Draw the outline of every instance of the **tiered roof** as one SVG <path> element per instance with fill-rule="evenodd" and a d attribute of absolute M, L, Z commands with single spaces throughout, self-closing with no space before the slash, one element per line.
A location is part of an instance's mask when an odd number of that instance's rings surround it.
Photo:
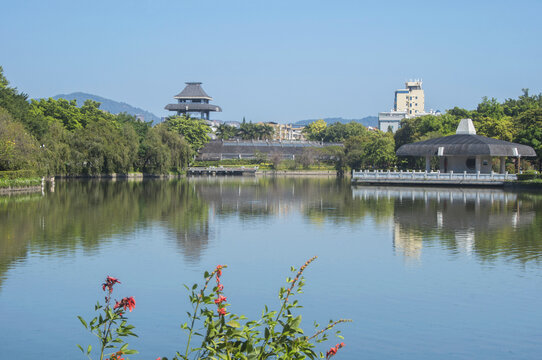
<path fill-rule="evenodd" d="M 173 97 L 176 99 L 202 99 L 213 100 L 213 98 L 208 95 L 201 87 L 202 82 L 186 82 L 186 87 L 177 95 Z"/>

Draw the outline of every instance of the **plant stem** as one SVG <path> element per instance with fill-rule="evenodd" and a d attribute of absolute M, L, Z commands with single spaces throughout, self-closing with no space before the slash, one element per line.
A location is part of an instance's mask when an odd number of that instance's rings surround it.
<path fill-rule="evenodd" d="M 297 281 L 300 277 L 307 266 L 317 258 L 317 256 L 315 256 L 305 262 L 305 264 L 301 267 L 288 290 L 285 298 L 282 304 L 280 311 L 278 312 L 274 322 L 278 322 L 277 321 L 285 308 L 288 301 L 289 296 L 295 285 Z M 260 359 L 262 355 L 269 340 L 270 335 L 266 336 L 266 337 L 263 345 L 258 356 L 258 359 Z M 268 333 L 271 334 L 271 331 Z"/>
<path fill-rule="evenodd" d="M 193 329 L 195 322 L 199 305 L 200 305 L 204 295 L 204 293 L 210 281 L 214 276 L 218 270 L 214 270 L 209 276 L 206 280 L 205 284 L 203 288 L 200 292 L 192 318 L 189 335 L 188 337 L 186 349 L 184 358 L 188 360 L 188 353 L 193 333 Z"/>

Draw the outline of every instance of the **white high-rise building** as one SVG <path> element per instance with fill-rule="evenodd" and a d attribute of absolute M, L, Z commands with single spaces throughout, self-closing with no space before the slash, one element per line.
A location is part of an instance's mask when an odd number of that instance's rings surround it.
<path fill-rule="evenodd" d="M 424 92 L 422 88 L 422 80 L 417 80 L 415 81 L 409 81 L 405 83 L 405 89 L 399 89 L 395 91 L 394 111 L 405 112 L 410 116 L 414 116 L 419 113 L 424 113 Z"/>
<path fill-rule="evenodd" d="M 425 102 L 424 93 L 421 80 L 415 80 L 413 81 L 406 81 L 404 89 L 399 89 L 395 91 L 394 107 L 392 111 L 379 113 L 379 129 L 382 131 L 388 131 L 388 129 L 395 133 L 400 126 L 401 119 L 420 116 L 429 114 L 425 112 Z"/>

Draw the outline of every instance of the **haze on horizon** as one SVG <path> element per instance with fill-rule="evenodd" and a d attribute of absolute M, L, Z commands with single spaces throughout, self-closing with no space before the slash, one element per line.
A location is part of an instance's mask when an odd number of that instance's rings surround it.
<path fill-rule="evenodd" d="M 429 1 L 391 1 L 367 4 L 361 1 L 204 1 L 90 1 L 31 1 L 3 3 L 3 20 L 0 24 L 1 65 L 10 83 L 34 99 L 79 91 L 93 94 L 139 107 L 161 116 L 169 115 L 164 108 L 183 87 L 186 81 L 201 81 L 205 90 L 224 111 L 213 115 L 211 119 L 291 122 L 304 119 L 330 117 L 361 118 L 392 108 L 394 90 L 403 87 L 406 79 L 423 78 L 427 109 L 444 110 L 457 106 L 473 109 L 484 95 L 502 100 L 519 96 L 522 88 L 529 88 L 532 94 L 542 92 L 542 75 L 538 60 L 542 54 L 539 41 L 542 30 L 538 17 L 542 9 L 542 1 L 518 0 L 513 3 L 497 0 L 441 2 Z"/>

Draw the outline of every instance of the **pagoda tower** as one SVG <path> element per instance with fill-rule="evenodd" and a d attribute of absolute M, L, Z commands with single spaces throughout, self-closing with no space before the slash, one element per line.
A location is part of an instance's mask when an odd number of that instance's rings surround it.
<path fill-rule="evenodd" d="M 186 87 L 177 95 L 173 97 L 179 101 L 177 103 L 165 105 L 165 110 L 174 111 L 179 115 L 183 115 L 187 114 L 193 117 L 198 117 L 202 119 L 209 120 L 209 113 L 212 111 L 221 112 L 222 110 L 219 106 L 208 103 L 213 100 L 201 87 L 201 82 L 186 82 Z"/>

